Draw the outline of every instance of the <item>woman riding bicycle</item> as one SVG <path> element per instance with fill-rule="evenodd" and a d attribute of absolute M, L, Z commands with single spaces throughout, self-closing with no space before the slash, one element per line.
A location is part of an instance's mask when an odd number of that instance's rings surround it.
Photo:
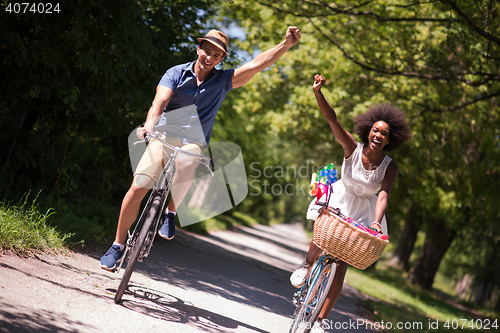
<path fill-rule="evenodd" d="M 316 75 L 313 88 L 317 101 L 322 112 L 329 124 L 336 140 L 342 145 L 344 152 L 344 158 L 341 174 L 342 178 L 333 185 L 333 192 L 330 198 L 329 205 L 340 209 L 343 214 L 371 227 L 382 233 L 387 235 L 387 227 L 384 214 L 386 209 L 389 195 L 398 172 L 398 165 L 383 152 L 400 148 L 405 141 L 411 138 L 410 130 L 403 112 L 389 103 L 371 106 L 367 112 L 356 117 L 355 131 L 362 143 L 356 142 L 352 135 L 344 129 L 338 120 L 334 109 L 326 100 L 321 90 L 326 80 L 320 75 Z M 310 333 L 325 332 L 320 322 L 327 317 L 339 297 L 348 265 L 344 262 L 339 261 L 333 282 L 326 300 Z M 311 242 L 307 257 L 290 278 L 292 285 L 299 288 L 304 284 L 309 275 L 312 265 L 322 250 Z M 308 209 L 307 218 L 314 220 L 319 214 L 315 198 Z"/>

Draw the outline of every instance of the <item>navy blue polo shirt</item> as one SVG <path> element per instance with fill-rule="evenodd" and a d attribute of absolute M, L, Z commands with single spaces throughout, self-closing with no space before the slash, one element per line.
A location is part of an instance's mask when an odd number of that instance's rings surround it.
<path fill-rule="evenodd" d="M 207 78 L 198 86 L 196 76 L 193 70 L 193 66 L 196 61 L 175 66 L 167 70 L 158 84 L 167 87 L 173 91 L 173 95 L 165 109 L 160 121 L 165 123 L 168 118 L 167 113 L 190 105 L 195 105 L 204 134 L 207 145 L 210 139 L 213 126 L 216 115 L 226 95 L 232 88 L 232 79 L 234 70 L 219 70 L 214 68 Z"/>

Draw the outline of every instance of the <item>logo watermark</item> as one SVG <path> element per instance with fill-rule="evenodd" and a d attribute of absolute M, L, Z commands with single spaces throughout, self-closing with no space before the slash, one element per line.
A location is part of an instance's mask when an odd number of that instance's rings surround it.
<path fill-rule="evenodd" d="M 448 329 L 452 331 L 467 329 L 499 329 L 498 320 L 484 319 L 448 319 L 445 321 L 440 321 L 437 319 L 428 319 L 428 321 L 418 321 L 396 322 L 386 321 L 382 320 L 377 322 L 360 318 L 355 320 L 351 319 L 347 321 L 336 321 L 327 319 L 323 319 L 321 323 L 322 328 L 326 331 L 331 330 L 339 331 L 352 330 L 386 330 L 402 331 L 400 330 L 414 331 L 425 330 L 430 331 L 442 329 Z M 298 323 L 297 326 L 301 328 L 312 328 L 314 323 Z M 293 326 L 293 319 L 291 324 Z"/>
<path fill-rule="evenodd" d="M 320 170 L 324 166 L 316 166 L 313 161 L 307 160 L 305 165 L 293 166 L 280 166 L 282 165 L 272 166 L 268 165 L 264 166 L 259 162 L 254 162 L 250 164 L 249 181 L 250 190 L 249 194 L 253 196 L 267 195 L 278 196 L 284 195 L 289 196 L 297 195 L 304 196 L 309 196 L 309 186 L 312 175 Z"/>
<path fill-rule="evenodd" d="M 148 120 L 144 127 L 139 127 L 129 134 L 129 154 L 135 185 L 148 189 L 154 187 L 161 190 L 168 189 L 171 197 L 177 208 L 177 216 L 182 227 L 193 224 L 221 214 L 242 202 L 248 194 L 248 189 L 245 166 L 240 147 L 235 144 L 227 142 L 213 142 L 208 144 L 194 104 L 185 107 L 167 112 L 157 119 Z M 140 139 L 145 131 L 158 133 L 147 143 Z M 213 163 L 202 163 L 210 158 Z"/>

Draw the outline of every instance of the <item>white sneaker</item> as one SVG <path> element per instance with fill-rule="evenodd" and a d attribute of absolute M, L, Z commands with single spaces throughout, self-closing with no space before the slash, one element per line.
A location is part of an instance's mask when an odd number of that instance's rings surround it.
<path fill-rule="evenodd" d="M 291 276 L 290 279 L 292 285 L 297 288 L 301 288 L 302 287 L 309 276 L 312 265 L 306 261 L 308 260 L 306 258 L 301 264 L 294 272 Z"/>
<path fill-rule="evenodd" d="M 310 332 L 311 333 L 325 333 L 325 329 L 324 331 L 321 321 L 315 321 L 315 322 Z"/>

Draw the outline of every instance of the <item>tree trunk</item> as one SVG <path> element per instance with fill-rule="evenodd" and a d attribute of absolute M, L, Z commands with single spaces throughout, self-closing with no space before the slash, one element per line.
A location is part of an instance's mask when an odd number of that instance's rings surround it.
<path fill-rule="evenodd" d="M 409 259 L 413 250 L 417 235 L 420 228 L 421 216 L 417 214 L 418 209 L 415 208 L 415 204 L 412 204 L 408 213 L 405 224 L 404 230 L 403 230 L 393 257 L 389 262 L 389 266 L 402 268 L 406 271 L 410 270 L 409 269 Z"/>
<path fill-rule="evenodd" d="M 429 229 L 426 234 L 425 242 L 419 257 L 411 271 L 409 277 L 409 281 L 414 284 L 429 290 L 431 289 L 435 275 L 439 267 L 441 261 L 456 235 L 456 231 L 446 227 L 443 220 L 431 220 L 429 224 Z"/>

